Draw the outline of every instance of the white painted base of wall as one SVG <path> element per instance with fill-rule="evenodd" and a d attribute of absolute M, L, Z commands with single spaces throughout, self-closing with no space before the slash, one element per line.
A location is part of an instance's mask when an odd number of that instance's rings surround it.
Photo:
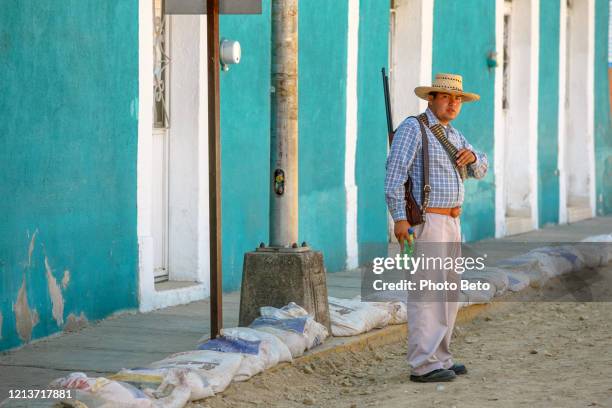
<path fill-rule="evenodd" d="M 593 218 L 592 210 L 590 206 L 585 206 L 579 207 L 575 206 L 567 207 L 567 219 L 568 223 L 571 223 L 592 218 Z"/>
<path fill-rule="evenodd" d="M 533 221 L 531 217 L 510 216 L 512 217 L 506 217 L 505 222 L 505 236 L 514 235 L 523 233 L 528 232 L 533 230 Z"/>

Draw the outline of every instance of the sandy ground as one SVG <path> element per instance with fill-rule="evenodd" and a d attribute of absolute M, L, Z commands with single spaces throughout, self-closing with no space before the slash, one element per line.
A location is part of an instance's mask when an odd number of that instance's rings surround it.
<path fill-rule="evenodd" d="M 304 364 L 295 363 L 285 368 L 263 373 L 244 383 L 233 384 L 224 393 L 190 406 L 215 408 L 260 406 L 273 407 L 302 407 L 306 406 L 329 407 L 510 407 L 612 407 L 612 302 L 592 302 L 558 301 L 554 302 L 510 302 L 501 304 L 464 325 L 456 327 L 453 351 L 456 360 L 467 365 L 469 372 L 450 383 L 432 384 L 419 384 L 408 381 L 409 372 L 405 359 L 405 342 L 392 344 L 373 350 L 340 353 Z M 608 267 L 606 279 L 594 276 L 596 290 L 610 295 L 612 267 Z M 567 287 L 567 282 L 558 283 L 556 287 Z"/>

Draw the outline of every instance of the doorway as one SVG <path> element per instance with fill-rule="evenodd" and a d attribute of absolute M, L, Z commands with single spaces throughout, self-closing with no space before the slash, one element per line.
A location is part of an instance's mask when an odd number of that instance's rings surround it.
<path fill-rule="evenodd" d="M 568 223 L 595 217 L 595 166 L 594 141 L 594 0 L 566 0 L 566 41 L 565 98 L 563 111 L 565 118 L 563 143 L 565 147 L 563 157 L 559 157 L 563 162 L 563 172 L 565 192 L 561 192 L 565 197 L 565 212 L 562 216 Z"/>
<path fill-rule="evenodd" d="M 502 108 L 504 143 L 504 189 L 505 235 L 513 235 L 529 231 L 537 228 L 537 130 L 538 74 L 538 35 L 539 23 L 538 2 L 534 0 L 504 0 L 503 30 Z"/>

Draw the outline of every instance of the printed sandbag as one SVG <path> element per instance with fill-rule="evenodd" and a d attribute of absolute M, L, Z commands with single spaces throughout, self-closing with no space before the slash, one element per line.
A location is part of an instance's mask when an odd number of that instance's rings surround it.
<path fill-rule="evenodd" d="M 130 369 L 124 369 L 109 377 L 110 379 L 127 383 L 143 390 L 145 394 L 168 405 L 172 404 L 182 399 L 185 386 L 189 391 L 187 398 L 188 401 L 194 401 L 209 397 L 214 395 L 212 388 L 205 377 L 196 370 L 190 369 L 164 368 L 134 368 Z"/>
<path fill-rule="evenodd" d="M 381 328 L 387 326 L 391 318 L 389 311 L 384 308 L 375 307 L 365 302 L 358 300 L 343 299 L 330 297 L 328 299 L 331 323 L 332 327 L 332 335 L 340 337 L 357 335 L 371 330 L 375 328 Z"/>
<path fill-rule="evenodd" d="M 232 380 L 235 381 L 244 381 L 261 372 L 267 368 L 267 361 L 270 361 L 268 349 L 262 349 L 260 340 L 247 340 L 233 337 L 219 336 L 217 338 L 205 341 L 198 346 L 198 350 L 205 350 L 231 354 L 240 354 L 243 358 L 238 369 L 234 374 Z"/>
<path fill-rule="evenodd" d="M 230 338 L 235 338 L 255 342 L 259 341 L 259 352 L 265 362 L 266 368 L 268 368 L 276 365 L 280 362 L 290 362 L 292 359 L 291 353 L 287 346 L 280 339 L 273 335 L 268 333 L 258 331 L 251 328 L 241 327 L 223 329 L 222 332 L 223 337 Z"/>
<path fill-rule="evenodd" d="M 167 358 L 151 364 L 147 367 L 152 368 L 168 368 L 191 369 L 195 370 L 207 380 L 215 394 L 223 391 L 230 383 L 241 366 L 244 357 L 240 353 L 212 351 L 208 350 L 197 350 L 173 354 Z"/>
<path fill-rule="evenodd" d="M 284 320 L 296 318 L 306 318 L 303 330 L 303 334 L 307 337 L 307 344 L 306 349 L 310 349 L 323 343 L 323 342 L 329 335 L 327 328 L 321 324 L 315 321 L 313 316 L 311 315 L 302 307 L 293 302 L 291 302 L 279 309 L 272 307 L 260 307 L 260 313 L 261 317 L 275 318 Z"/>
<path fill-rule="evenodd" d="M 149 408 L 156 407 L 148 396 L 141 390 L 126 383 L 111 380 L 103 377 L 91 378 L 85 374 L 80 372 L 75 372 L 65 377 L 59 378 L 51 382 L 50 387 L 56 389 L 65 389 L 74 391 L 74 401 L 78 401 L 89 407 L 118 407 Z"/>
<path fill-rule="evenodd" d="M 300 355 L 304 350 L 300 351 L 301 345 L 299 340 L 294 335 L 284 335 L 277 331 L 282 330 L 286 332 L 296 333 L 302 336 L 305 342 L 305 349 L 307 350 L 322 344 L 329 334 L 327 328 L 318 322 L 302 308 L 294 303 L 293 302 L 281 309 L 270 307 L 264 307 L 260 309 L 261 316 L 253 321 L 249 327 L 260 331 L 264 331 L 278 336 L 289 348 L 293 357 Z M 275 328 L 276 330 L 271 330 L 267 328 Z"/>

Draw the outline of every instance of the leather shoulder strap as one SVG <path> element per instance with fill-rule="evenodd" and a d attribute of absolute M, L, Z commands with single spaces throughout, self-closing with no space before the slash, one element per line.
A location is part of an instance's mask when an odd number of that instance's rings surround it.
<path fill-rule="evenodd" d="M 428 122 L 426 114 L 421 114 L 418 116 L 410 116 L 416 119 L 419 124 L 422 140 L 422 160 L 423 164 L 422 181 L 423 190 L 422 191 L 422 196 L 421 209 L 422 221 L 425 222 L 425 212 L 429 204 L 429 194 L 431 190 L 429 182 L 429 163 L 428 140 L 425 125 L 426 127 Z"/>
<path fill-rule="evenodd" d="M 423 168 L 423 188 L 421 208 L 423 218 L 423 222 L 425 222 L 425 212 L 429 205 L 429 194 L 431 190 L 431 187 L 429 183 L 429 163 L 428 140 L 424 123 L 426 124 L 428 122 L 426 114 L 421 114 L 417 119 L 419 123 L 421 131 L 422 139 L 422 146 Z"/>

